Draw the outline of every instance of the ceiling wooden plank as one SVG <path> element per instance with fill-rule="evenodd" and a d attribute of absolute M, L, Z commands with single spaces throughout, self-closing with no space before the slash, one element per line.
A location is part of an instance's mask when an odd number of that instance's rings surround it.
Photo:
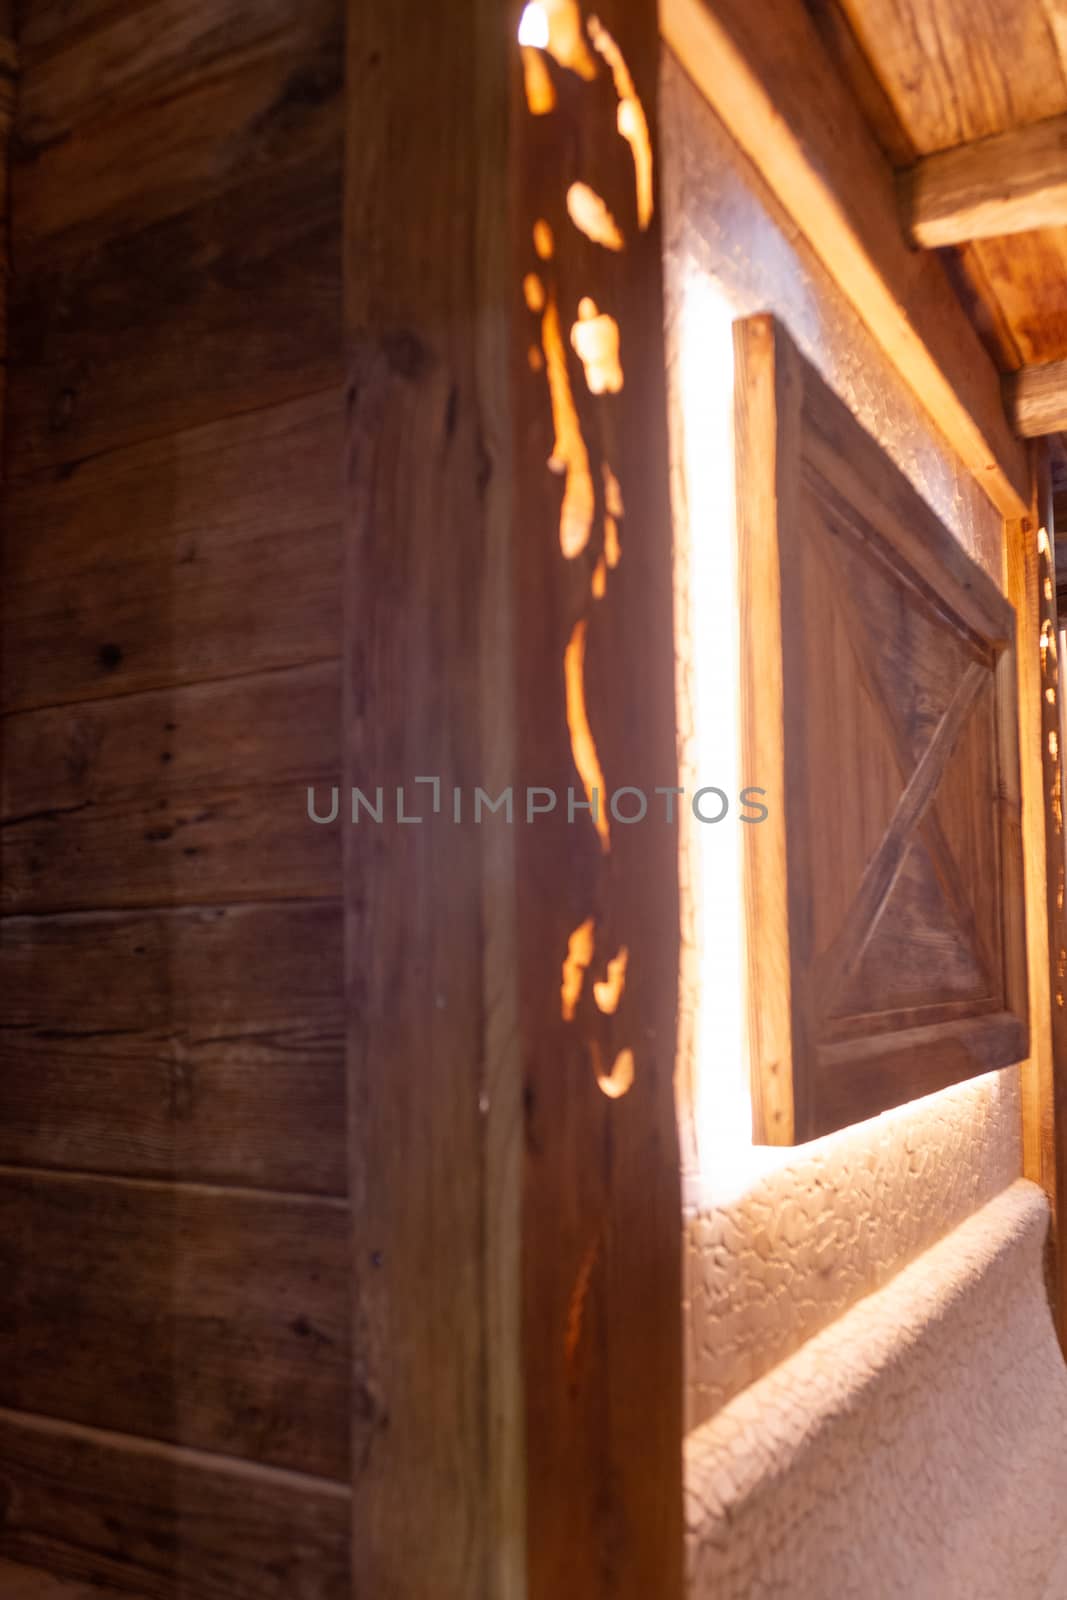
<path fill-rule="evenodd" d="M 907 131 L 922 153 L 947 149 L 1067 111 L 1067 83 L 1054 47 L 1049 22 L 1039 0 L 841 0 L 862 49 L 880 79 Z"/>
<path fill-rule="evenodd" d="M 1000 237 L 1067 223 L 1067 114 L 1028 126 L 925 157 L 902 176 L 900 188 L 904 226 L 914 243 L 925 248 L 937 248 L 980 238 Z"/>
<path fill-rule="evenodd" d="M 1023 451 L 1006 424 L 997 372 L 954 294 L 940 262 L 910 249 L 900 227 L 893 174 L 850 92 L 835 69 L 801 0 L 775 0 L 772 26 L 765 6 L 757 10 L 743 0 L 718 0 L 713 11 L 704 0 L 666 0 L 660 12 L 665 36 L 691 77 L 761 173 L 937 425 L 1004 516 L 1021 516 L 1027 503 L 1028 472 Z"/>
<path fill-rule="evenodd" d="M 1018 373 L 1010 375 L 1005 381 L 1005 398 L 1016 433 L 1025 438 L 1041 437 L 1067 428 L 1067 359 L 1024 368 Z"/>

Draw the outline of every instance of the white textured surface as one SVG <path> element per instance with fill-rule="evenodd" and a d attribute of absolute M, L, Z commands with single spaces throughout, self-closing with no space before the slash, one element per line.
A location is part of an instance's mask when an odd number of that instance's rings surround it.
<path fill-rule="evenodd" d="M 1048 1202 L 1037 1187 L 1021 1179 L 766 1377 L 739 1396 L 686 1441 L 688 1551 L 692 1600 L 993 1600 L 1064 1600 L 1067 1535 L 1067 1374 L 1057 1344 L 1044 1290 L 1043 1255 L 1048 1223 Z"/>
<path fill-rule="evenodd" d="M 1018 1070 L 1010 1069 L 953 1088 L 790 1153 L 788 1164 L 764 1176 L 735 1201 L 689 1220 L 686 1231 L 685 1256 L 688 1427 L 695 1427 L 860 1299 L 887 1282 L 899 1269 L 1016 1179 L 1021 1166 Z"/>

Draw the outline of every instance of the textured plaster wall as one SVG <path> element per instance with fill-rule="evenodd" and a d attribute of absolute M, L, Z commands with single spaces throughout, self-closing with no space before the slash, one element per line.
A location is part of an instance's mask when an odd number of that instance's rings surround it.
<path fill-rule="evenodd" d="M 1063 1509 L 1067 1501 L 1067 1378 L 1043 1288 L 1042 1255 L 1048 1224 L 1047 1200 L 1037 1187 L 1021 1179 L 785 1362 L 733 1400 L 686 1440 L 689 1591 L 694 1600 L 1047 1600 L 1062 1600 L 1067 1591 Z"/>
<path fill-rule="evenodd" d="M 688 1427 L 696 1427 L 860 1299 L 888 1282 L 902 1267 L 1014 1181 L 1021 1169 L 1018 1069 L 1008 1069 L 956 1087 L 809 1146 L 747 1189 L 738 1199 L 690 1218 L 686 1231 L 685 1256 Z"/>
<path fill-rule="evenodd" d="M 735 1200 L 704 1208 L 689 1218 L 686 1241 L 687 1408 L 690 1428 L 704 1422 L 874 1290 L 1017 1179 L 1021 1169 L 1018 1071 L 1011 1069 L 930 1098 L 802 1150 L 750 1182 Z M 792 225 L 785 218 L 680 67 L 668 53 L 661 81 L 661 165 L 667 253 L 667 321 L 675 508 L 683 541 L 686 500 L 681 444 L 684 425 L 677 372 L 686 288 L 695 275 L 715 285 L 738 316 L 769 309 L 783 320 L 798 344 L 966 548 L 1001 582 L 1001 524 L 990 503 L 959 464 Z M 695 1072 L 699 908 L 683 855 L 684 914 L 680 1083 Z M 685 764 L 688 640 L 679 638 L 680 716 Z M 738 1062 L 702 1059 L 699 1070 L 737 1076 Z M 687 1142 L 689 1196 L 700 1194 L 691 1138 Z M 810 1593 L 852 1594 L 834 1584 Z M 789 1596 L 809 1591 L 782 1588 L 765 1591 Z"/>

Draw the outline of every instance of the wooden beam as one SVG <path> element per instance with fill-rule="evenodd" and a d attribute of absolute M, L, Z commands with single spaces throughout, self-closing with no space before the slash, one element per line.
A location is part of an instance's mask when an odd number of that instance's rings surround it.
<path fill-rule="evenodd" d="M 1062 768 L 1059 749 L 1061 726 L 1057 620 L 1052 547 L 1054 532 L 1050 483 L 1044 446 L 1035 450 L 1035 486 L 1030 516 L 1006 527 L 1005 588 L 1016 611 L 1018 635 L 1018 689 L 1026 927 L 1030 990 L 1031 1049 L 1021 1071 L 1024 1175 L 1046 1188 L 1053 1214 L 1051 1293 L 1060 1342 L 1067 1348 L 1067 1239 L 1064 1222 L 1067 1199 L 1067 922 Z"/>
<path fill-rule="evenodd" d="M 1059 432 L 1067 427 L 1067 359 L 1024 367 L 1004 380 L 1005 402 L 1015 431 L 1021 438 L 1036 438 Z"/>
<path fill-rule="evenodd" d="M 939 428 L 1003 515 L 1021 517 L 1029 504 L 1025 454 L 1007 426 L 996 370 L 956 297 L 939 260 L 911 250 L 901 229 L 894 176 L 848 89 L 836 72 L 802 0 L 775 0 L 772 7 L 743 0 L 663 0 L 662 22 L 665 38 L 704 95 L 763 176 Z"/>
<path fill-rule="evenodd" d="M 660 38 L 655 0 L 600 0 L 556 46 L 579 70 L 516 38 L 522 6 L 501 0 L 455 0 L 443 30 L 425 28 L 425 0 L 350 1 L 345 296 L 349 356 L 344 678 L 347 1036 L 356 1323 L 362 1355 L 354 1379 L 354 1572 L 359 1590 L 382 1600 L 560 1600 L 680 1600 L 683 1593 L 681 1205 L 673 1084 L 678 963 L 677 837 L 652 789 L 676 784 L 671 542 L 655 114 Z M 598 763 L 601 823 L 610 789 L 639 785 L 650 798 L 648 824 L 595 826 L 582 788 Z M 348 789 L 387 793 L 386 820 L 347 825 Z M 515 816 L 472 815 L 476 789 L 514 795 Z M 527 826 L 527 790 L 536 784 L 559 796 L 554 811 Z M 397 826 L 393 794 L 402 785 L 419 826 Z M 560 992 L 573 938 L 589 948 Z M 440 779 L 440 807 L 413 781 L 420 776 Z"/>
<path fill-rule="evenodd" d="M 1067 118 L 1066 114 L 925 157 L 899 177 L 899 186 L 904 227 L 914 244 L 926 248 L 949 246 L 980 238 L 998 237 L 1067 223 Z"/>

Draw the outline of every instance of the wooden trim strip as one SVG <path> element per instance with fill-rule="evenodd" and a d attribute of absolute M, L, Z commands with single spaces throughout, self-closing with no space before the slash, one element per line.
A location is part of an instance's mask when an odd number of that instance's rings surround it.
<path fill-rule="evenodd" d="M 663 0 L 661 24 L 667 43 L 805 236 L 932 419 L 1003 516 L 1022 516 L 1027 509 L 1028 479 L 1024 453 L 1007 426 L 996 372 L 938 260 L 910 249 L 901 229 L 894 176 L 849 92 L 836 73 L 801 0 L 776 0 L 772 8 L 733 0 Z"/>

